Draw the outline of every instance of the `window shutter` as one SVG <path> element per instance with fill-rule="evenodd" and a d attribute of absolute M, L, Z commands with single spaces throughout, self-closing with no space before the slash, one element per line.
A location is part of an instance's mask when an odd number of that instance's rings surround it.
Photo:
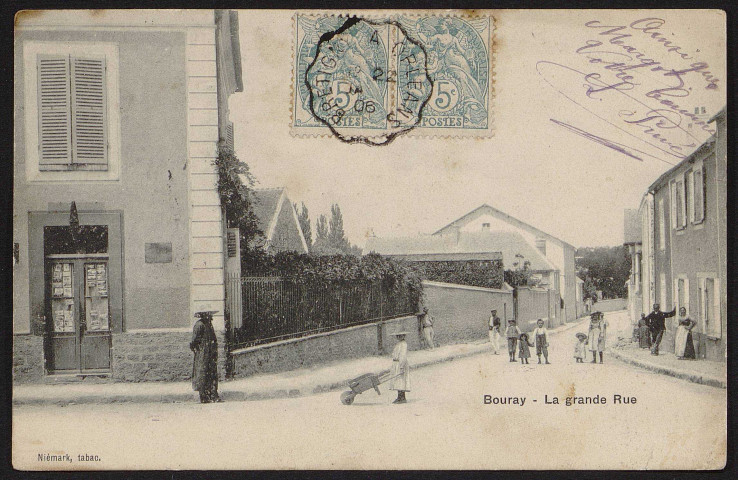
<path fill-rule="evenodd" d="M 69 165 L 71 161 L 70 92 L 70 76 L 68 55 L 39 55 L 37 60 L 38 82 L 39 140 L 39 167 L 43 170 L 53 169 L 54 165 Z"/>
<path fill-rule="evenodd" d="M 705 298 L 706 279 L 703 277 L 698 279 L 699 297 L 699 314 L 700 326 L 703 333 L 707 332 L 706 311 L 706 296 Z"/>
<path fill-rule="evenodd" d="M 229 121 L 226 128 L 226 141 L 227 145 L 231 150 L 235 151 L 234 134 L 234 127 L 233 123 Z"/>
<path fill-rule="evenodd" d="M 721 300 L 720 280 L 716 278 L 713 281 L 713 290 L 712 294 L 713 308 L 713 317 L 714 319 L 712 323 L 711 332 L 714 336 L 719 338 L 722 337 Z"/>
<path fill-rule="evenodd" d="M 690 169 L 685 176 L 685 185 L 686 209 L 688 223 L 694 223 L 694 172 Z"/>
<path fill-rule="evenodd" d="M 707 189 L 706 178 L 706 168 L 703 164 L 701 171 L 701 179 L 702 183 L 701 196 L 701 205 L 702 207 L 700 213 L 699 211 L 701 221 L 705 219 L 707 211 L 706 208 L 706 193 Z"/>
<path fill-rule="evenodd" d="M 72 89 L 72 135 L 74 150 L 73 162 L 79 164 L 98 165 L 102 167 L 107 167 L 107 144 L 105 64 L 105 58 L 89 58 L 71 57 Z"/>

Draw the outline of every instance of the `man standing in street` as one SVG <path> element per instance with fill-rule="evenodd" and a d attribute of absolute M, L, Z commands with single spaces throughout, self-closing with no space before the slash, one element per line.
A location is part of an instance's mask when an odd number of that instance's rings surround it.
<path fill-rule="evenodd" d="M 428 312 L 428 308 L 424 306 L 422 315 L 422 319 L 423 337 L 425 342 L 428 349 L 435 349 L 435 343 L 433 325 L 433 320 L 432 316 Z"/>
<path fill-rule="evenodd" d="M 654 355 L 659 355 L 659 347 L 665 328 L 665 318 L 669 318 L 675 316 L 676 312 L 676 308 L 667 313 L 660 311 L 660 304 L 653 304 L 653 310 L 645 319 L 649 327 L 652 339 L 651 354 Z"/>
<path fill-rule="evenodd" d="M 218 374 L 217 369 L 218 347 L 217 339 L 212 324 L 213 314 L 218 312 L 211 310 L 203 310 L 194 314 L 198 318 L 193 327 L 193 334 L 190 347 L 194 354 L 192 380 L 193 390 L 198 391 L 201 403 L 223 402 L 218 393 Z"/>
<path fill-rule="evenodd" d="M 495 355 L 499 355 L 499 342 L 500 336 L 501 321 L 497 315 L 497 310 L 491 310 L 491 315 L 489 319 L 489 339 L 493 349 Z"/>

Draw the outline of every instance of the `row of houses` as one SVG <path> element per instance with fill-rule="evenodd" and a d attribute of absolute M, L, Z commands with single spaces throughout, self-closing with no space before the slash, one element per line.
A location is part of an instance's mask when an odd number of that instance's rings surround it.
<path fill-rule="evenodd" d="M 634 323 L 643 313 L 648 314 L 654 304 L 659 304 L 663 311 L 684 307 L 697 325 L 693 331 L 698 358 L 723 361 L 727 355 L 727 184 L 727 121 L 725 107 L 708 121 L 715 124 L 716 133 L 686 158 L 668 170 L 652 183 L 644 194 L 639 208 L 625 211 L 624 243 L 629 249 L 632 259 L 631 275 L 628 284 L 628 308 Z M 668 323 L 663 342 L 666 348 L 673 348 L 676 320 Z"/>

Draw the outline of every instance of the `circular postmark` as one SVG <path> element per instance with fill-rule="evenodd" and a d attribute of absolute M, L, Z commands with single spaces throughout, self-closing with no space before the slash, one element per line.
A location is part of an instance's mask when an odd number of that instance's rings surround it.
<path fill-rule="evenodd" d="M 307 105 L 314 118 L 328 127 L 337 138 L 348 143 L 362 143 L 370 145 L 386 145 L 394 139 L 420 125 L 423 109 L 433 95 L 434 83 L 428 74 L 428 65 L 425 47 L 394 20 L 374 20 L 352 17 L 347 19 L 337 28 L 321 35 L 312 60 L 305 70 L 304 83 Z"/>

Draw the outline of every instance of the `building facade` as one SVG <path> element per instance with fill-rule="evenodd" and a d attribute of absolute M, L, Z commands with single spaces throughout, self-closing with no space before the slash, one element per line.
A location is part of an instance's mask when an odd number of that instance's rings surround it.
<path fill-rule="evenodd" d="M 214 164 L 219 143 L 227 141 L 228 95 L 242 89 L 236 12 L 206 10 L 182 12 L 120 10 L 99 15 L 86 11 L 49 11 L 38 14 L 21 14 L 16 21 L 14 86 L 15 122 L 13 241 L 17 253 L 13 287 L 14 380 L 37 380 L 48 376 L 98 374 L 125 380 L 182 379 L 189 375 L 190 352 L 187 346 L 194 312 L 207 305 L 219 311 L 213 325 L 222 333 L 224 324 L 224 225 Z"/>
<path fill-rule="evenodd" d="M 725 360 L 727 353 L 727 211 L 727 117 L 724 109 L 710 120 L 716 124 L 716 134 L 681 162 L 666 172 L 650 186 L 641 203 L 639 210 L 642 248 L 640 266 L 634 263 L 642 298 L 641 312 L 648 313 L 654 303 L 659 303 L 663 311 L 684 307 L 691 318 L 697 322 L 693 335 L 698 358 Z M 667 325 L 667 331 L 664 336 L 664 349 L 673 349 L 676 320 L 672 319 Z"/>
<path fill-rule="evenodd" d="M 557 270 L 552 285 L 559 294 L 564 303 L 558 315 L 566 322 L 574 321 L 577 315 L 576 306 L 576 282 L 575 247 L 570 244 L 539 229 L 490 206 L 485 204 L 477 208 L 435 232 L 434 235 L 455 235 L 459 232 L 479 232 L 499 230 L 516 232 L 523 236 L 527 242 L 535 246 L 546 259 Z"/>
<path fill-rule="evenodd" d="M 642 278 L 642 258 L 641 219 L 639 215 L 639 211 L 634 209 L 626 209 L 624 213 L 624 244 L 628 249 L 631 260 L 631 274 L 627 282 L 627 308 L 631 319 L 633 323 L 637 322 L 643 309 Z"/>

